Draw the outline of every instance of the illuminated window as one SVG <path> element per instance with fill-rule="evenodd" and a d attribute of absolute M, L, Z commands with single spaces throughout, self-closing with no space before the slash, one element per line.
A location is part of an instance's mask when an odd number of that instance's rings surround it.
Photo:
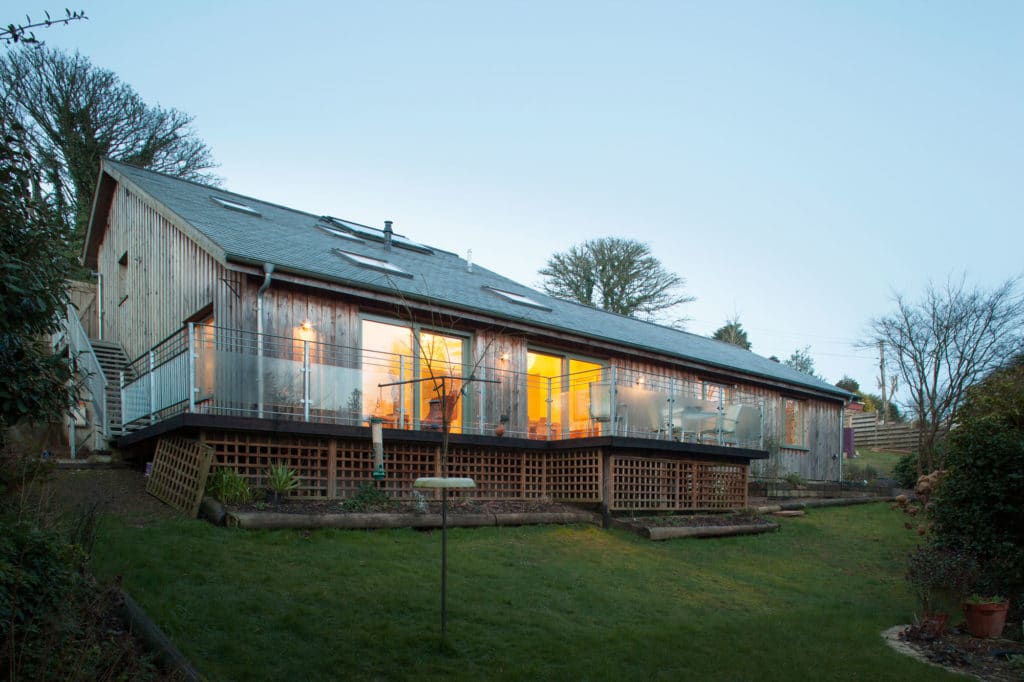
<path fill-rule="evenodd" d="M 601 380 L 602 367 L 600 363 L 580 359 L 566 355 L 531 351 L 527 355 L 527 403 L 530 438 L 547 439 L 549 431 L 552 439 L 590 435 L 592 430 L 589 407 L 590 384 Z"/>
<path fill-rule="evenodd" d="M 459 432 L 462 428 L 465 398 L 458 395 L 462 387 L 463 365 L 467 341 L 463 338 L 431 331 L 415 330 L 407 326 L 364 319 L 362 328 L 363 413 L 384 419 L 387 428 L 413 428 L 414 424 L 423 429 L 441 430 L 443 415 L 442 392 L 447 406 L 451 432 Z M 425 381 L 403 384 L 417 378 Z M 396 384 L 381 388 L 380 384 Z"/>
<path fill-rule="evenodd" d="M 782 442 L 783 446 L 802 448 L 805 447 L 805 402 L 784 397 L 782 403 L 783 407 L 782 414 Z"/>

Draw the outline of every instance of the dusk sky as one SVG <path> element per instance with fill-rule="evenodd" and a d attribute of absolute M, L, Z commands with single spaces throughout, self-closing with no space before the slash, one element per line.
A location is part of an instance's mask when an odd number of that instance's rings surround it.
<path fill-rule="evenodd" d="M 98 66 L 113 70 L 148 101 L 195 115 L 195 131 L 210 146 L 226 189 L 315 213 L 338 216 L 380 227 L 387 218 L 408 237 L 464 255 L 471 248 L 474 262 L 533 286 L 548 255 L 592 237 L 619 236 L 645 240 L 667 268 L 687 278 L 689 331 L 707 335 L 737 314 L 758 354 L 784 357 L 808 344 L 819 371 L 830 382 L 848 373 L 874 392 L 877 356 L 857 347 L 872 317 L 889 311 L 894 290 L 915 298 L 927 283 L 966 274 L 969 280 L 989 287 L 1024 270 L 1024 2 L 583 2 L 282 3 L 270 2 L 80 3 L 90 20 L 37 33 L 51 46 L 79 50 Z M 6 10 L 4 24 L 27 12 L 36 18 L 43 5 Z"/>

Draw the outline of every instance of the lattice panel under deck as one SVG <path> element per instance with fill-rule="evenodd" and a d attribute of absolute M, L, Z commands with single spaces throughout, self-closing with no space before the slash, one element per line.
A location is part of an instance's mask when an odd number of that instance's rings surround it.
<path fill-rule="evenodd" d="M 210 447 L 198 442 L 178 437 L 166 437 L 160 439 L 155 452 L 152 471 L 146 486 L 146 491 L 171 506 L 182 511 L 192 517 L 197 515 L 210 468 L 213 451 Z"/>
<path fill-rule="evenodd" d="M 747 491 L 747 467 L 741 465 L 699 462 L 694 464 L 695 509 L 725 510 L 746 507 Z"/>
<path fill-rule="evenodd" d="M 323 497 L 327 495 L 329 468 L 328 464 L 329 444 L 328 439 L 277 436 L 236 432 L 212 432 L 205 435 L 205 442 L 214 449 L 216 467 L 230 467 L 245 478 L 253 489 L 265 488 L 267 484 L 267 469 L 273 465 L 284 464 L 295 471 L 299 480 L 299 485 L 290 495 L 301 497 Z"/>
<path fill-rule="evenodd" d="M 545 495 L 553 500 L 580 502 L 601 502 L 602 476 L 601 456 L 600 452 L 581 450 L 577 451 L 562 452 L 544 457 L 545 475 Z"/>
<path fill-rule="evenodd" d="M 746 507 L 746 491 L 747 467 L 742 465 L 677 460 L 614 456 L 611 463 L 612 473 L 612 497 L 610 508 L 616 510 L 726 510 Z"/>
<path fill-rule="evenodd" d="M 385 442 L 384 455 L 385 480 L 380 484 L 387 495 L 397 498 L 411 498 L 415 479 L 420 477 L 441 475 L 434 445 L 396 444 Z M 367 441 L 339 441 L 337 445 L 337 496 L 345 499 L 356 494 L 363 485 L 378 486 L 371 476 L 375 466 L 371 443 Z"/>

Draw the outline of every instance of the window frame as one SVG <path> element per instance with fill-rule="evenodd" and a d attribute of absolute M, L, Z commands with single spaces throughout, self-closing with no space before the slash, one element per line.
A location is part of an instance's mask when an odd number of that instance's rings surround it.
<path fill-rule="evenodd" d="M 421 422 L 424 417 L 420 406 L 423 400 L 422 386 L 428 382 L 419 380 L 425 378 L 422 369 L 424 365 L 422 355 L 421 334 L 426 333 L 460 340 L 462 344 L 462 360 L 460 364 L 461 377 L 464 383 L 472 368 L 473 334 L 432 325 L 427 325 L 379 315 L 360 313 L 359 319 L 360 376 L 363 374 L 363 353 L 368 350 L 372 352 L 383 353 L 391 352 L 365 348 L 363 334 L 363 325 L 366 321 L 398 327 L 410 331 L 411 337 L 410 349 L 413 360 L 411 370 L 412 376 L 406 379 L 412 388 L 412 412 L 410 417 L 412 430 L 422 430 Z M 460 432 L 465 432 L 473 404 L 472 391 L 464 391 L 461 401 L 461 418 L 456 426 Z M 363 395 L 365 409 L 370 403 L 370 396 Z M 372 414 L 372 410 L 364 410 L 364 414 Z"/>
<path fill-rule="evenodd" d="M 808 400 L 784 395 L 780 397 L 780 421 L 779 425 L 780 443 L 781 448 L 800 450 L 808 450 L 807 441 L 807 412 Z M 787 406 L 790 403 L 798 407 L 796 411 L 797 422 L 794 426 L 795 439 L 791 441 L 787 440 L 787 431 L 788 415 Z"/>

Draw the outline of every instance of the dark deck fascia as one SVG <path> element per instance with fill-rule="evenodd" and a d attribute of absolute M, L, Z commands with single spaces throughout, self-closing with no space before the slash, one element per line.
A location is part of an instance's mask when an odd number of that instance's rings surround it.
<path fill-rule="evenodd" d="M 631 437 L 604 436 L 546 441 L 542 440 L 467 434 L 449 434 L 449 445 L 496 447 L 553 452 L 586 448 L 598 448 L 611 452 L 634 452 L 695 455 L 743 463 L 768 457 L 768 452 L 763 450 Z M 370 440 L 370 427 L 204 414 L 182 413 L 117 439 L 117 448 L 126 450 L 146 443 L 161 436 L 181 432 L 191 433 L 207 430 L 233 430 L 297 436 L 359 439 Z M 425 443 L 440 445 L 443 439 L 439 431 L 384 429 L 384 442 Z"/>

